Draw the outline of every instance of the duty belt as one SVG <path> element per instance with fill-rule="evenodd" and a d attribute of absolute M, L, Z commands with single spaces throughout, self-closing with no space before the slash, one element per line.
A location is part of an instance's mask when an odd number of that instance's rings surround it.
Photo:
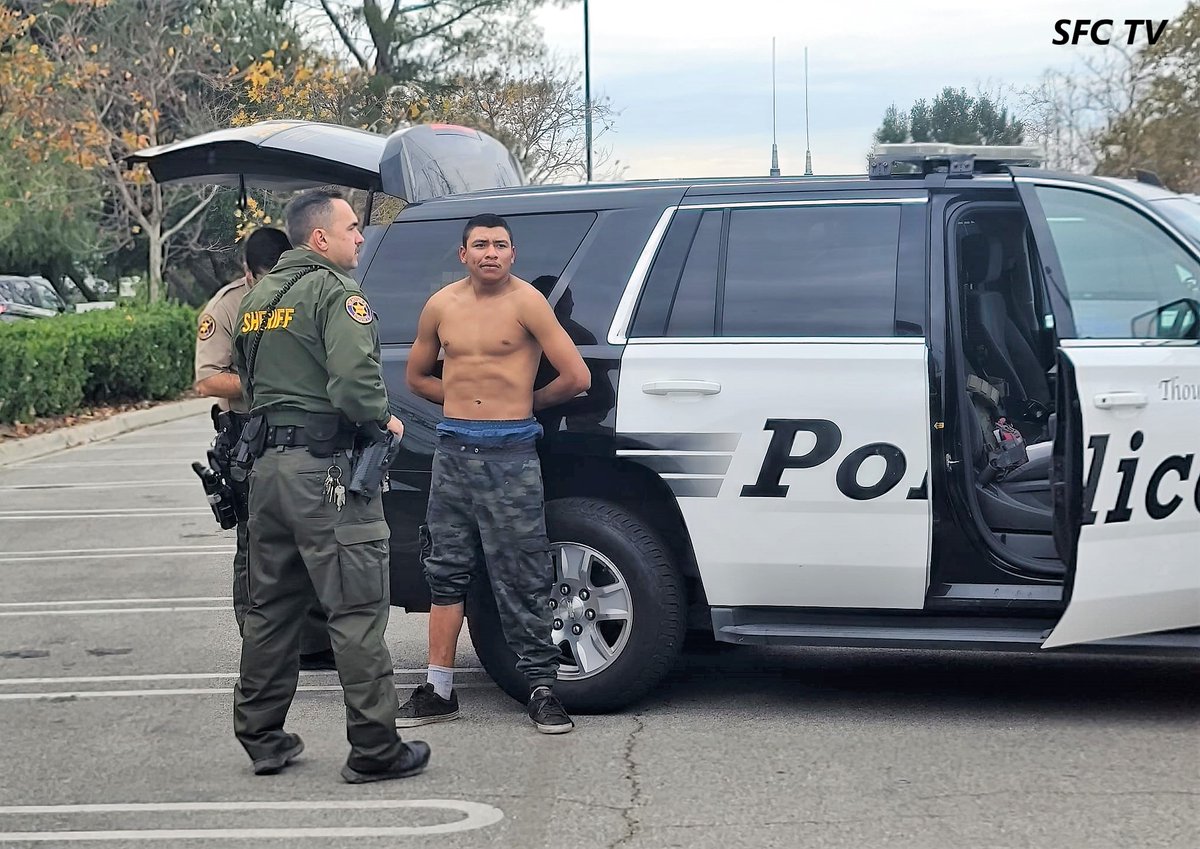
<path fill-rule="evenodd" d="M 304 447 L 309 444 L 305 432 L 305 428 L 301 426 L 268 426 L 265 443 L 265 447 Z M 339 432 L 335 438 L 335 448 L 339 450 L 353 448 L 355 436 L 353 432 Z"/>

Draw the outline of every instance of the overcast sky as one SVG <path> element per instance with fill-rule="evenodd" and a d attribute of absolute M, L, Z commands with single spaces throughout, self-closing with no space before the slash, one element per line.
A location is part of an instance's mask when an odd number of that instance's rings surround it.
<path fill-rule="evenodd" d="M 930 98 L 947 85 L 966 88 L 1032 85 L 1048 67 L 1068 68 L 1087 52 L 1114 49 L 1092 45 L 1052 46 L 1055 21 L 1065 18 L 1174 18 L 1187 4 L 1182 0 L 1035 0 L 886 2 L 863 0 L 821 3 L 778 0 L 590 0 L 592 96 L 607 96 L 619 113 L 615 131 L 596 142 L 626 166 L 625 178 L 766 174 L 771 162 L 771 37 L 776 36 L 777 126 L 781 170 L 785 174 L 803 174 L 805 152 L 803 53 L 809 47 L 809 105 L 813 167 L 816 174 L 862 173 L 873 133 L 889 103 L 905 108 L 919 97 Z M 537 15 L 551 47 L 564 56 L 576 57 L 582 74 L 582 3 L 564 9 L 544 9 Z"/>

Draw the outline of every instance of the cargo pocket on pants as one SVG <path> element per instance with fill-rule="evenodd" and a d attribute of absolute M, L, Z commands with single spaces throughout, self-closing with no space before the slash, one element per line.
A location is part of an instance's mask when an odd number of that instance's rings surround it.
<path fill-rule="evenodd" d="M 513 576 L 513 584 L 515 589 L 524 594 L 538 595 L 548 593 L 553 585 L 555 577 L 549 549 L 549 541 L 547 535 L 537 535 L 523 538 L 518 541 L 519 561 L 517 574 Z"/>
<path fill-rule="evenodd" d="M 335 526 L 334 533 L 338 548 L 339 567 L 343 600 L 344 604 L 351 607 L 376 603 L 384 598 L 387 578 L 389 528 L 384 520 Z"/>

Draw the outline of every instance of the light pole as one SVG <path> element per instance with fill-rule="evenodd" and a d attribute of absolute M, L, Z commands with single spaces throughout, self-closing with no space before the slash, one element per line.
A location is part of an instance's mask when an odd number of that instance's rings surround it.
<path fill-rule="evenodd" d="M 586 181 L 591 183 L 593 175 L 592 140 L 592 117 L 590 91 L 590 50 L 589 11 L 588 0 L 583 0 L 584 31 L 585 101 L 585 135 L 586 157 Z"/>

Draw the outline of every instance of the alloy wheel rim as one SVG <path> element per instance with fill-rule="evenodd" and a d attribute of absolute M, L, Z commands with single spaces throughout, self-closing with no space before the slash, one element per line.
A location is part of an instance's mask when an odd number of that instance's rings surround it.
<path fill-rule="evenodd" d="M 558 678 L 565 681 L 590 678 L 606 670 L 621 654 L 627 644 L 633 623 L 633 605 L 628 583 L 612 561 L 593 547 L 577 542 L 555 542 L 550 546 L 555 572 L 555 580 L 549 601 L 553 618 L 552 640 L 561 652 Z"/>

